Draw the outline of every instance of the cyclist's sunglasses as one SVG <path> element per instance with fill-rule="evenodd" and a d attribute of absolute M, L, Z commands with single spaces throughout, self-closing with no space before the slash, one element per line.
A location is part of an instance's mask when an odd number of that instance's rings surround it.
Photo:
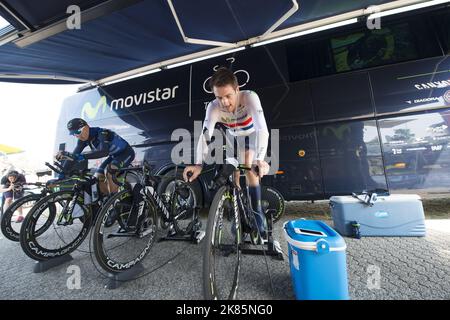
<path fill-rule="evenodd" d="M 83 128 L 78 128 L 80 129 L 70 131 L 70 135 L 80 135 L 82 131 Z"/>

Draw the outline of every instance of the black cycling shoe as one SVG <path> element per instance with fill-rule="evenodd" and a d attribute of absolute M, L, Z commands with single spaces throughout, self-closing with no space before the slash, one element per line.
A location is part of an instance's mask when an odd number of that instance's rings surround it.
<path fill-rule="evenodd" d="M 267 228 L 267 224 L 265 216 L 261 213 L 257 212 L 254 212 L 254 214 L 256 221 L 257 227 L 260 235 L 262 239 L 267 239 L 267 231 L 266 233 Z"/>
<path fill-rule="evenodd" d="M 108 228 L 109 227 L 110 227 L 114 224 L 117 219 L 118 215 L 118 210 L 114 209 L 110 211 L 108 216 L 105 222 L 104 226 Z"/>

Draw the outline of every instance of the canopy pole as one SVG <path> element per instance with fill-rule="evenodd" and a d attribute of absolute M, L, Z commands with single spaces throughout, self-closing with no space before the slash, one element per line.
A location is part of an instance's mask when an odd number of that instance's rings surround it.
<path fill-rule="evenodd" d="M 297 32 L 306 31 L 316 28 L 337 24 L 357 18 L 365 17 L 373 13 L 374 8 L 364 8 L 330 17 L 275 31 L 267 35 L 265 41 L 292 34 Z M 132 76 L 158 68 L 165 69 L 168 65 L 186 61 L 202 57 L 209 55 L 216 54 L 230 50 L 226 47 L 217 47 L 179 57 L 155 63 L 135 69 L 94 81 L 91 85 L 101 86 L 108 82 L 115 81 L 125 77 Z M 427 0 L 399 0 L 383 4 L 377 6 L 380 12 L 413 4 L 428 2 Z M 262 42 L 262 35 L 231 44 L 233 47 L 238 48 L 250 46 Z M 184 37 L 184 33 L 181 28 L 180 31 Z M 82 89 L 88 89 L 87 85 Z M 169 4 L 172 0 L 168 0 Z"/>
<path fill-rule="evenodd" d="M 23 74 L 4 74 L 0 73 L 0 79 L 40 79 L 59 80 L 64 81 L 79 82 L 86 83 L 91 81 L 89 80 L 72 77 L 69 77 L 53 75 Z"/>
<path fill-rule="evenodd" d="M 35 30 L 30 30 L 27 32 L 23 32 L 22 37 L 12 42 L 20 48 L 23 48 L 65 31 L 68 30 L 67 21 L 68 13 L 66 17 L 54 23 Z M 111 13 L 128 7 L 142 1 L 143 0 L 107 0 L 95 6 L 86 9 L 80 12 L 81 22 L 82 24 Z"/>
<path fill-rule="evenodd" d="M 23 18 L 21 17 L 16 13 L 11 10 L 7 5 L 2 2 L 4 1 L 0 1 L 0 7 L 1 7 L 18 22 L 23 26 L 24 26 L 27 31 L 30 30 L 34 29 L 34 27 Z"/>
<path fill-rule="evenodd" d="M 284 29 L 278 30 L 266 35 L 264 34 L 247 40 L 247 45 L 251 45 L 278 38 L 295 33 L 326 26 L 331 24 L 335 24 L 353 19 L 367 16 L 374 13 L 374 6 L 371 7 L 344 13 L 334 16 L 294 26 Z M 403 7 L 410 5 L 429 2 L 429 0 L 397 0 L 376 6 L 380 12 Z"/>
<path fill-rule="evenodd" d="M 297 11 L 298 11 L 299 7 L 297 0 L 292 0 L 292 4 L 293 4 L 292 8 L 287 12 L 276 22 L 261 36 L 261 39 L 263 39 L 269 34 L 273 31 L 283 23 Z"/>
<path fill-rule="evenodd" d="M 224 47 L 233 47 L 236 45 L 233 43 L 215 41 L 199 39 L 190 38 L 186 36 L 182 27 L 175 9 L 173 5 L 172 0 L 167 0 L 169 6 L 171 10 L 173 16 L 175 20 L 181 35 L 185 43 L 197 44 Z"/>

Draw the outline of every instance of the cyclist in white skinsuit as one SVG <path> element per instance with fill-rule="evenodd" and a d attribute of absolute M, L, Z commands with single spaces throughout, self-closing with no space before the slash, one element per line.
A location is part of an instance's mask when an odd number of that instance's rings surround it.
<path fill-rule="evenodd" d="M 263 111 L 260 100 L 257 94 L 253 91 L 245 90 L 238 93 L 238 106 L 234 112 L 229 112 L 226 107 L 222 106 L 218 99 L 212 100 L 208 105 L 203 126 L 203 132 L 207 132 L 211 135 L 213 133 L 216 123 L 222 123 L 230 134 L 234 136 L 245 136 L 249 137 L 245 149 L 250 149 L 255 153 L 254 160 L 259 161 L 263 161 L 265 157 L 267 150 L 269 134 Z M 197 164 L 201 164 L 204 156 L 203 151 L 206 150 L 206 143 L 205 139 L 201 139 L 201 143 L 198 144 L 197 153 Z M 239 145 L 241 154 L 244 150 L 244 145 Z"/>
<path fill-rule="evenodd" d="M 259 178 L 267 174 L 269 170 L 269 165 L 264 160 L 267 150 L 269 134 L 262 107 L 258 95 L 252 91 L 240 91 L 237 80 L 233 72 L 225 68 L 219 68 L 210 80 L 210 85 L 216 97 L 217 98 L 208 105 L 203 126 L 203 133 L 200 137 L 197 150 L 196 165 L 186 167 L 184 171 L 184 177 L 185 181 L 194 181 L 202 171 L 202 164 L 204 157 L 207 152 L 207 145 L 206 140 L 210 140 L 212 134 L 217 123 L 223 124 L 231 135 L 238 137 L 249 137 L 245 144 L 239 143 L 240 159 L 244 159 L 244 164 L 249 167 L 253 164 L 257 165 L 259 169 L 258 175 L 252 171 L 247 171 L 246 174 L 248 182 L 250 195 L 252 202 L 252 207 L 258 214 L 256 215 L 258 228 L 263 238 L 266 238 L 266 221 L 261 206 L 261 190 L 259 182 Z M 188 178 L 188 172 L 192 173 L 191 178 Z"/>

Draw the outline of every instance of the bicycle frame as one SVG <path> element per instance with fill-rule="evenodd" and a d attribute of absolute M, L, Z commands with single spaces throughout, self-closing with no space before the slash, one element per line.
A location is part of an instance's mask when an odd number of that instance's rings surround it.
<path fill-rule="evenodd" d="M 157 211 L 157 214 L 163 218 L 164 222 L 171 222 L 170 209 L 166 203 L 162 199 L 159 195 L 156 190 L 157 181 L 155 176 L 151 174 L 150 166 L 145 162 L 142 167 L 128 168 L 122 169 L 118 172 L 128 172 L 132 171 L 137 173 L 139 177 L 139 183 L 143 186 L 144 194 L 144 198 L 150 199 L 156 207 Z M 145 203 L 143 200 L 139 205 L 139 207 L 136 213 L 138 217 L 141 216 L 144 209 Z M 119 181 L 114 176 L 113 181 L 120 186 L 124 186 L 125 184 Z M 140 173 L 139 170 L 143 170 Z M 137 219 L 134 221 L 138 221 Z"/>

